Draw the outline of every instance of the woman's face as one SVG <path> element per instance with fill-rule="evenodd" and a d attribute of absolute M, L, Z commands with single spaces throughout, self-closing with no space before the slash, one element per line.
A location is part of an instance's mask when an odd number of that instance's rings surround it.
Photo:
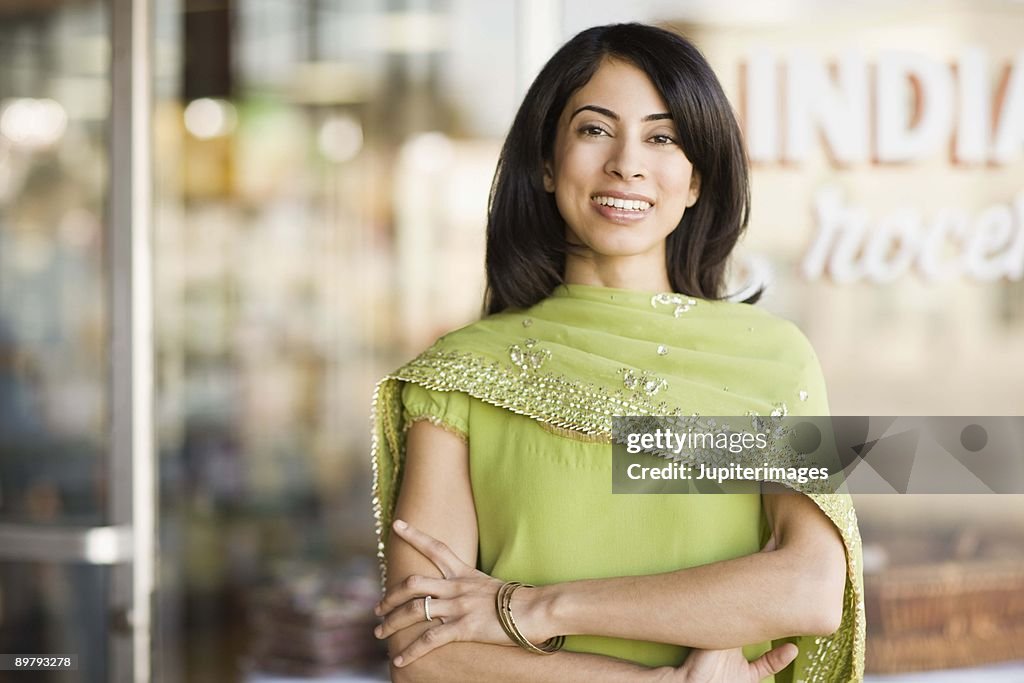
<path fill-rule="evenodd" d="M 546 190 L 554 193 L 558 209 L 566 224 L 566 241 L 581 246 L 594 258 L 642 257 L 651 261 L 651 267 L 664 268 L 664 239 L 678 224 L 686 208 L 697 200 L 700 182 L 678 142 L 677 131 L 662 97 L 646 74 L 628 62 L 606 58 L 591 79 L 571 97 L 559 119 L 552 158 L 545 166 L 544 182 Z"/>

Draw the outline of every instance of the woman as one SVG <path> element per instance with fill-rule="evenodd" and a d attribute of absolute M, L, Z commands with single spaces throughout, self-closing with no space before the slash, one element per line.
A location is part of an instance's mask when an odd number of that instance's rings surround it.
<path fill-rule="evenodd" d="M 862 677 L 864 628 L 857 525 L 849 499 L 835 495 L 611 495 L 611 415 L 827 414 L 824 383 L 812 350 L 796 328 L 749 305 L 722 302 L 726 260 L 746 223 L 749 189 L 740 132 L 720 85 L 696 47 L 669 31 L 630 23 L 594 28 L 577 35 L 552 57 L 526 95 L 501 154 L 492 192 L 488 226 L 488 318 L 446 336 L 379 385 L 375 403 L 375 500 L 387 594 L 376 610 L 384 619 L 376 635 L 389 640 L 395 680 L 638 681 L 857 680 Z M 537 657 L 538 648 L 555 649 L 564 634 L 564 649 L 553 657 Z"/>

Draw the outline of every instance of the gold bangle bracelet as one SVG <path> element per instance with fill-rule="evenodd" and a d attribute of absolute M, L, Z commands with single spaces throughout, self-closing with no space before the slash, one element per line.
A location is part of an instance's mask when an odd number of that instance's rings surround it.
<path fill-rule="evenodd" d="M 561 649 L 564 644 L 565 636 L 561 635 L 550 638 L 539 646 L 532 643 L 523 635 L 515 621 L 511 608 L 511 602 L 514 592 L 521 587 L 533 588 L 533 585 L 510 581 L 502 585 L 497 592 L 495 601 L 498 620 L 505 632 L 511 640 L 524 649 L 532 653 L 542 655 L 550 655 Z"/>
<path fill-rule="evenodd" d="M 519 644 L 517 634 L 513 631 L 509 625 L 508 620 L 505 616 L 503 606 L 505 594 L 509 588 L 515 582 L 506 582 L 497 591 L 495 603 L 498 620 L 502 628 L 513 643 Z"/>
<path fill-rule="evenodd" d="M 506 632 L 517 645 L 535 654 L 539 648 L 536 648 L 520 631 L 511 614 L 511 600 L 513 592 L 524 584 L 517 582 L 509 582 L 501 593 L 501 597 L 499 603 L 499 617 L 505 626 Z"/>

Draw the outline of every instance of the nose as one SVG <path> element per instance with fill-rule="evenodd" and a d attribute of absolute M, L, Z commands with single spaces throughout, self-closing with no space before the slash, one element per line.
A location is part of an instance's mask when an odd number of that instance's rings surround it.
<path fill-rule="evenodd" d="M 640 179 L 646 177 L 647 172 L 642 153 L 642 143 L 622 139 L 614 147 L 605 165 L 605 172 L 615 177 L 623 180 Z"/>

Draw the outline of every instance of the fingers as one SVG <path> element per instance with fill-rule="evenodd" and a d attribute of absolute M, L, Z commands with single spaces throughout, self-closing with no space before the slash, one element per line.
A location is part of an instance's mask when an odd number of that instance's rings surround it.
<path fill-rule="evenodd" d="M 398 535 L 431 561 L 441 571 L 443 578 L 453 578 L 468 568 L 447 545 L 401 520 L 396 520 L 392 526 L 394 530 Z"/>
<path fill-rule="evenodd" d="M 451 586 L 449 582 L 441 579 L 416 575 L 411 575 L 390 591 L 375 608 L 375 614 L 379 616 L 387 615 L 397 608 L 417 598 L 423 598 L 429 595 L 437 597 L 450 597 Z M 422 609 L 422 599 L 419 603 Z"/>
<path fill-rule="evenodd" d="M 394 658 L 393 662 L 396 667 L 404 667 L 435 649 L 455 640 L 454 626 L 442 624 L 426 630 L 402 652 Z"/>
<path fill-rule="evenodd" d="M 769 651 L 753 662 L 751 662 L 751 666 L 755 672 L 758 681 L 778 673 L 795 660 L 799 652 L 797 646 L 791 643 L 786 643 Z"/>
<path fill-rule="evenodd" d="M 396 632 L 413 625 L 426 621 L 425 598 L 416 598 L 393 610 L 374 630 L 375 636 L 379 639 L 386 639 Z M 430 613 L 433 620 L 443 624 L 445 619 L 450 615 L 450 606 L 448 601 L 432 598 L 430 602 Z"/>

